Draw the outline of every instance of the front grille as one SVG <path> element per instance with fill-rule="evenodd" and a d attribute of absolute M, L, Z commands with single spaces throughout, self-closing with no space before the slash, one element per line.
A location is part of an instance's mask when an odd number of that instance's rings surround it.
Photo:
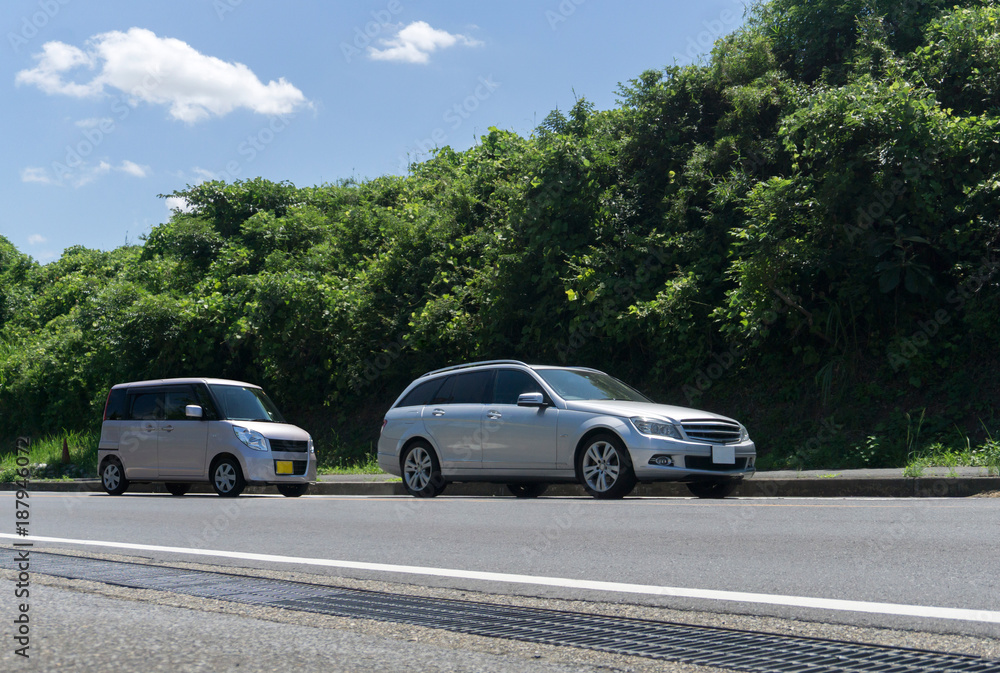
<path fill-rule="evenodd" d="M 298 460 L 292 461 L 293 471 L 291 475 L 287 473 L 278 474 L 277 467 L 278 460 L 275 460 L 275 472 L 277 476 L 300 476 L 305 475 L 308 463 L 308 460 Z M 280 461 L 284 463 L 288 461 Z"/>
<path fill-rule="evenodd" d="M 308 441 L 302 440 L 269 439 L 271 450 L 277 452 L 308 452 Z"/>
<path fill-rule="evenodd" d="M 726 444 L 739 442 L 741 433 L 739 424 L 734 422 L 711 419 L 697 420 L 683 421 L 681 425 L 686 436 L 693 441 L 700 441 L 712 444 Z"/>
<path fill-rule="evenodd" d="M 685 456 L 685 467 L 689 469 L 693 469 L 715 471 L 723 471 L 742 470 L 746 469 L 748 460 L 747 458 L 736 458 L 735 464 L 723 464 L 713 463 L 711 456 Z"/>

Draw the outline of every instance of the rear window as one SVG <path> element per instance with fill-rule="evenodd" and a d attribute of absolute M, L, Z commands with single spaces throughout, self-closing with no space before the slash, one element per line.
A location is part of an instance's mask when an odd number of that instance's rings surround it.
<path fill-rule="evenodd" d="M 435 379 L 420 384 L 411 390 L 400 402 L 396 407 L 423 406 L 429 404 L 437 391 L 441 386 L 443 379 Z"/>
<path fill-rule="evenodd" d="M 486 402 L 492 385 L 494 370 L 485 370 L 447 376 L 422 383 L 411 390 L 400 402 L 397 407 L 455 404 L 480 404 Z"/>
<path fill-rule="evenodd" d="M 104 420 L 112 421 L 125 420 L 126 400 L 126 388 L 119 388 L 110 390 L 105 409 Z"/>

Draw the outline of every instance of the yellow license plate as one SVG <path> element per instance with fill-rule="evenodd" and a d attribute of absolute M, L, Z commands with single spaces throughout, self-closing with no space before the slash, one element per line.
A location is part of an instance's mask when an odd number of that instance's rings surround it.
<path fill-rule="evenodd" d="M 275 461 L 275 470 L 276 474 L 293 474 L 293 461 Z"/>

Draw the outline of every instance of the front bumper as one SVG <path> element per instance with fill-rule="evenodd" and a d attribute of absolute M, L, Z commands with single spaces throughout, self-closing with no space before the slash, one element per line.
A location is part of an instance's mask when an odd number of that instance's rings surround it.
<path fill-rule="evenodd" d="M 733 479 L 751 476 L 755 473 L 756 447 L 751 440 L 725 446 L 721 451 L 713 452 L 713 446 L 708 444 L 648 437 L 643 436 L 640 446 L 628 446 L 636 477 L 640 482 L 663 481 L 697 481 L 717 479 Z M 729 454 L 731 449 L 732 456 L 721 456 L 716 454 Z M 715 462 L 721 457 L 724 462 Z M 733 462 L 726 462 L 731 457 Z"/>
<path fill-rule="evenodd" d="M 254 455 L 249 455 L 249 451 L 243 454 L 246 465 L 246 478 L 248 483 L 258 484 L 315 483 L 317 479 L 317 461 L 314 453 L 298 452 L 261 452 L 254 451 Z M 276 472 L 276 465 L 277 461 L 292 462 L 293 474 L 280 474 Z"/>

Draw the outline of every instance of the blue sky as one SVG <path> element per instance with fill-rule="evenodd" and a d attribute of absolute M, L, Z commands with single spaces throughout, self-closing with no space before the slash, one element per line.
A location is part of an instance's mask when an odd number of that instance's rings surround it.
<path fill-rule="evenodd" d="M 615 106 L 618 83 L 635 78 L 645 69 L 692 62 L 743 21 L 744 0 L 720 0 L 612 3 L 605 0 L 514 0 L 478 2 L 375 0 L 347 3 L 246 0 L 176 0 L 170 3 L 79 0 L 5 0 L 0 15 L 3 30 L 0 116 L 3 132 L 0 233 L 43 264 L 58 258 L 68 246 L 110 249 L 132 242 L 169 217 L 168 203 L 156 196 L 208 179 L 244 179 L 259 176 L 303 186 L 405 173 L 407 163 L 436 145 L 465 150 L 492 126 L 527 135 L 555 108 L 568 110 L 581 95 L 603 110 Z"/>

